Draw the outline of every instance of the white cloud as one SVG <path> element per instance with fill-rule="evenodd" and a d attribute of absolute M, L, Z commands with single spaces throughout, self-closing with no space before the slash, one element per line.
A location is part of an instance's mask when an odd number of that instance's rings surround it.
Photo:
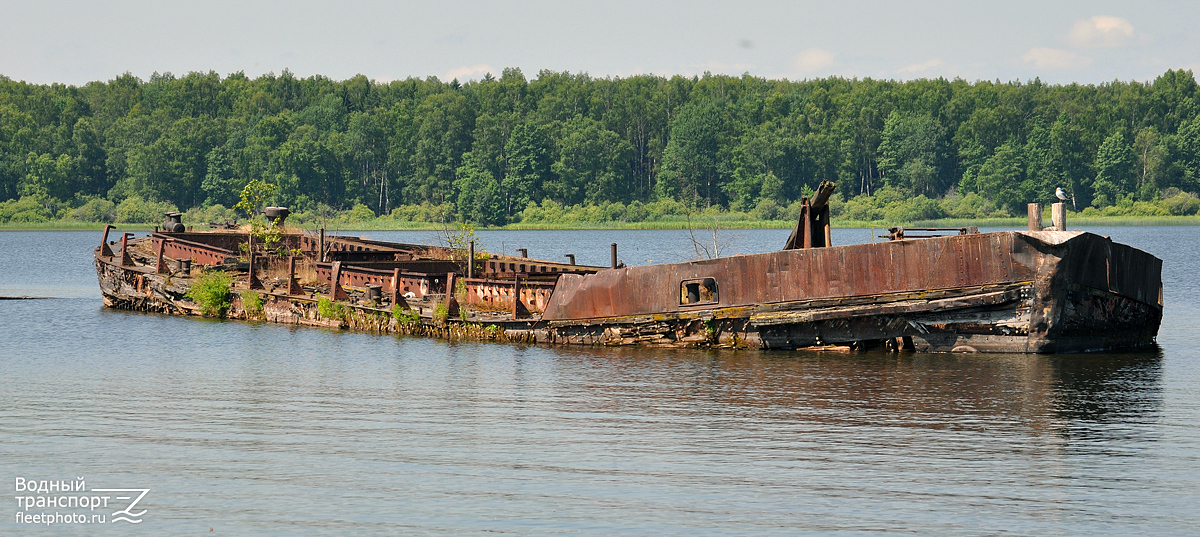
<path fill-rule="evenodd" d="M 1073 52 L 1062 50 L 1043 47 L 1035 47 L 1020 57 L 1027 63 L 1032 63 L 1039 68 L 1071 68 L 1082 67 L 1090 64 L 1091 59 Z"/>
<path fill-rule="evenodd" d="M 1134 35 L 1134 27 L 1127 19 L 1111 16 L 1097 15 L 1088 19 L 1077 21 L 1073 26 L 1068 36 L 1068 41 L 1072 44 L 1079 47 L 1099 48 L 1116 47 L 1126 44 Z"/>
<path fill-rule="evenodd" d="M 906 66 L 896 71 L 899 73 L 918 73 L 928 71 L 928 70 L 939 66 L 944 63 L 941 59 L 936 58 L 927 61 Z"/>
<path fill-rule="evenodd" d="M 465 66 L 450 70 L 444 76 L 441 80 L 446 81 L 457 79 L 461 81 L 472 79 L 478 79 L 489 73 L 497 73 L 498 71 L 490 66 L 485 64 L 479 64 L 472 66 Z"/>
<path fill-rule="evenodd" d="M 834 64 L 834 55 L 826 50 L 816 48 L 812 48 L 801 52 L 794 60 L 794 67 L 799 71 L 803 73 L 809 73 L 827 68 Z"/>

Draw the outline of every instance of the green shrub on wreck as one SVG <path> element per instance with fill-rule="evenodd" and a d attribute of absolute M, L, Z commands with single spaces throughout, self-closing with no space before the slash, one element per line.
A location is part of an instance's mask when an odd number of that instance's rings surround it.
<path fill-rule="evenodd" d="M 345 319 L 349 312 L 347 307 L 343 304 L 322 296 L 318 300 L 317 306 L 318 308 L 318 315 L 323 319 L 333 320 L 334 319 Z"/>
<path fill-rule="evenodd" d="M 260 319 L 265 318 L 264 305 L 260 294 L 253 290 L 247 289 L 241 293 L 242 305 L 247 317 L 253 319 Z"/>
<path fill-rule="evenodd" d="M 201 308 L 202 313 L 206 316 L 224 318 L 232 302 L 231 286 L 233 282 L 233 277 L 224 271 L 206 271 L 197 277 L 185 296 L 191 300 Z"/>
<path fill-rule="evenodd" d="M 440 324 L 445 324 L 449 317 L 449 311 L 446 305 L 442 303 L 438 303 L 433 309 L 432 316 L 435 321 Z"/>
<path fill-rule="evenodd" d="M 397 304 L 392 308 L 392 314 L 397 323 L 404 325 L 410 325 L 419 322 L 419 316 L 415 310 L 409 309 Z"/>

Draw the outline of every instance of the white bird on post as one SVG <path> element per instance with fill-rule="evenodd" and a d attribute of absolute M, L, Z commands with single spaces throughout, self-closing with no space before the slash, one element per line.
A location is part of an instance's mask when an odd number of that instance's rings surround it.
<path fill-rule="evenodd" d="M 1057 187 L 1055 194 L 1057 198 L 1061 201 L 1065 201 L 1069 199 L 1072 203 L 1073 209 L 1075 208 L 1075 203 L 1073 197 L 1068 197 L 1064 190 L 1060 187 Z"/>

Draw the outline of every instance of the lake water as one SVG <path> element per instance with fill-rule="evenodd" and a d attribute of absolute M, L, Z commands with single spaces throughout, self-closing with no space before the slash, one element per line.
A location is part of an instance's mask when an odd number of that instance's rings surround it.
<path fill-rule="evenodd" d="M 1198 227 L 1124 227 L 1091 229 L 1164 258 L 1166 313 L 1157 350 L 1141 353 L 1054 356 L 700 351 L 565 348 L 467 343 L 120 312 L 103 309 L 90 260 L 99 232 L 0 232 L 0 296 L 51 296 L 46 300 L 0 300 L 0 488 L 11 493 L 0 523 L 2 535 L 605 535 L 942 534 L 965 535 L 1195 535 L 1200 529 L 1200 235 Z M 627 264 L 682 261 L 693 253 L 687 231 L 505 231 L 480 233 L 483 248 L 551 259 L 573 252 L 583 264 L 607 265 L 612 241 Z M 76 480 L 94 488 L 151 489 L 137 504 L 141 524 L 19 524 L 19 513 L 110 513 L 130 501 L 113 499 L 108 509 L 22 507 L 16 480 Z M 782 247 L 787 230 L 725 231 L 731 254 L 767 251 Z M 374 239 L 430 242 L 429 232 L 369 232 Z M 834 230 L 834 244 L 870 241 L 871 230 Z"/>

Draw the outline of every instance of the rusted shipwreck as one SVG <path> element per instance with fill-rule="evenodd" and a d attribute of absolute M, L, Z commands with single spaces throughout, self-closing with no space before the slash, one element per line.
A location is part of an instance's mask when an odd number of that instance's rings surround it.
<path fill-rule="evenodd" d="M 281 229 L 271 252 L 245 230 L 185 231 L 177 218 L 148 236 L 110 241 L 108 228 L 94 258 L 106 307 L 187 315 L 200 315 L 200 307 L 185 295 L 201 271 L 223 270 L 235 275 L 229 317 L 384 332 L 558 344 L 787 349 L 820 348 L 1039 353 L 1092 351 L 1154 344 L 1162 314 L 1161 260 L 1145 252 L 1088 232 L 1040 229 L 1035 230 L 983 233 L 963 228 L 958 234 L 919 237 L 895 229 L 887 242 L 832 247 L 825 189 L 804 203 L 798 223 L 782 251 L 649 266 L 618 266 L 614 247 L 612 266 L 598 267 L 434 247 Z"/>

